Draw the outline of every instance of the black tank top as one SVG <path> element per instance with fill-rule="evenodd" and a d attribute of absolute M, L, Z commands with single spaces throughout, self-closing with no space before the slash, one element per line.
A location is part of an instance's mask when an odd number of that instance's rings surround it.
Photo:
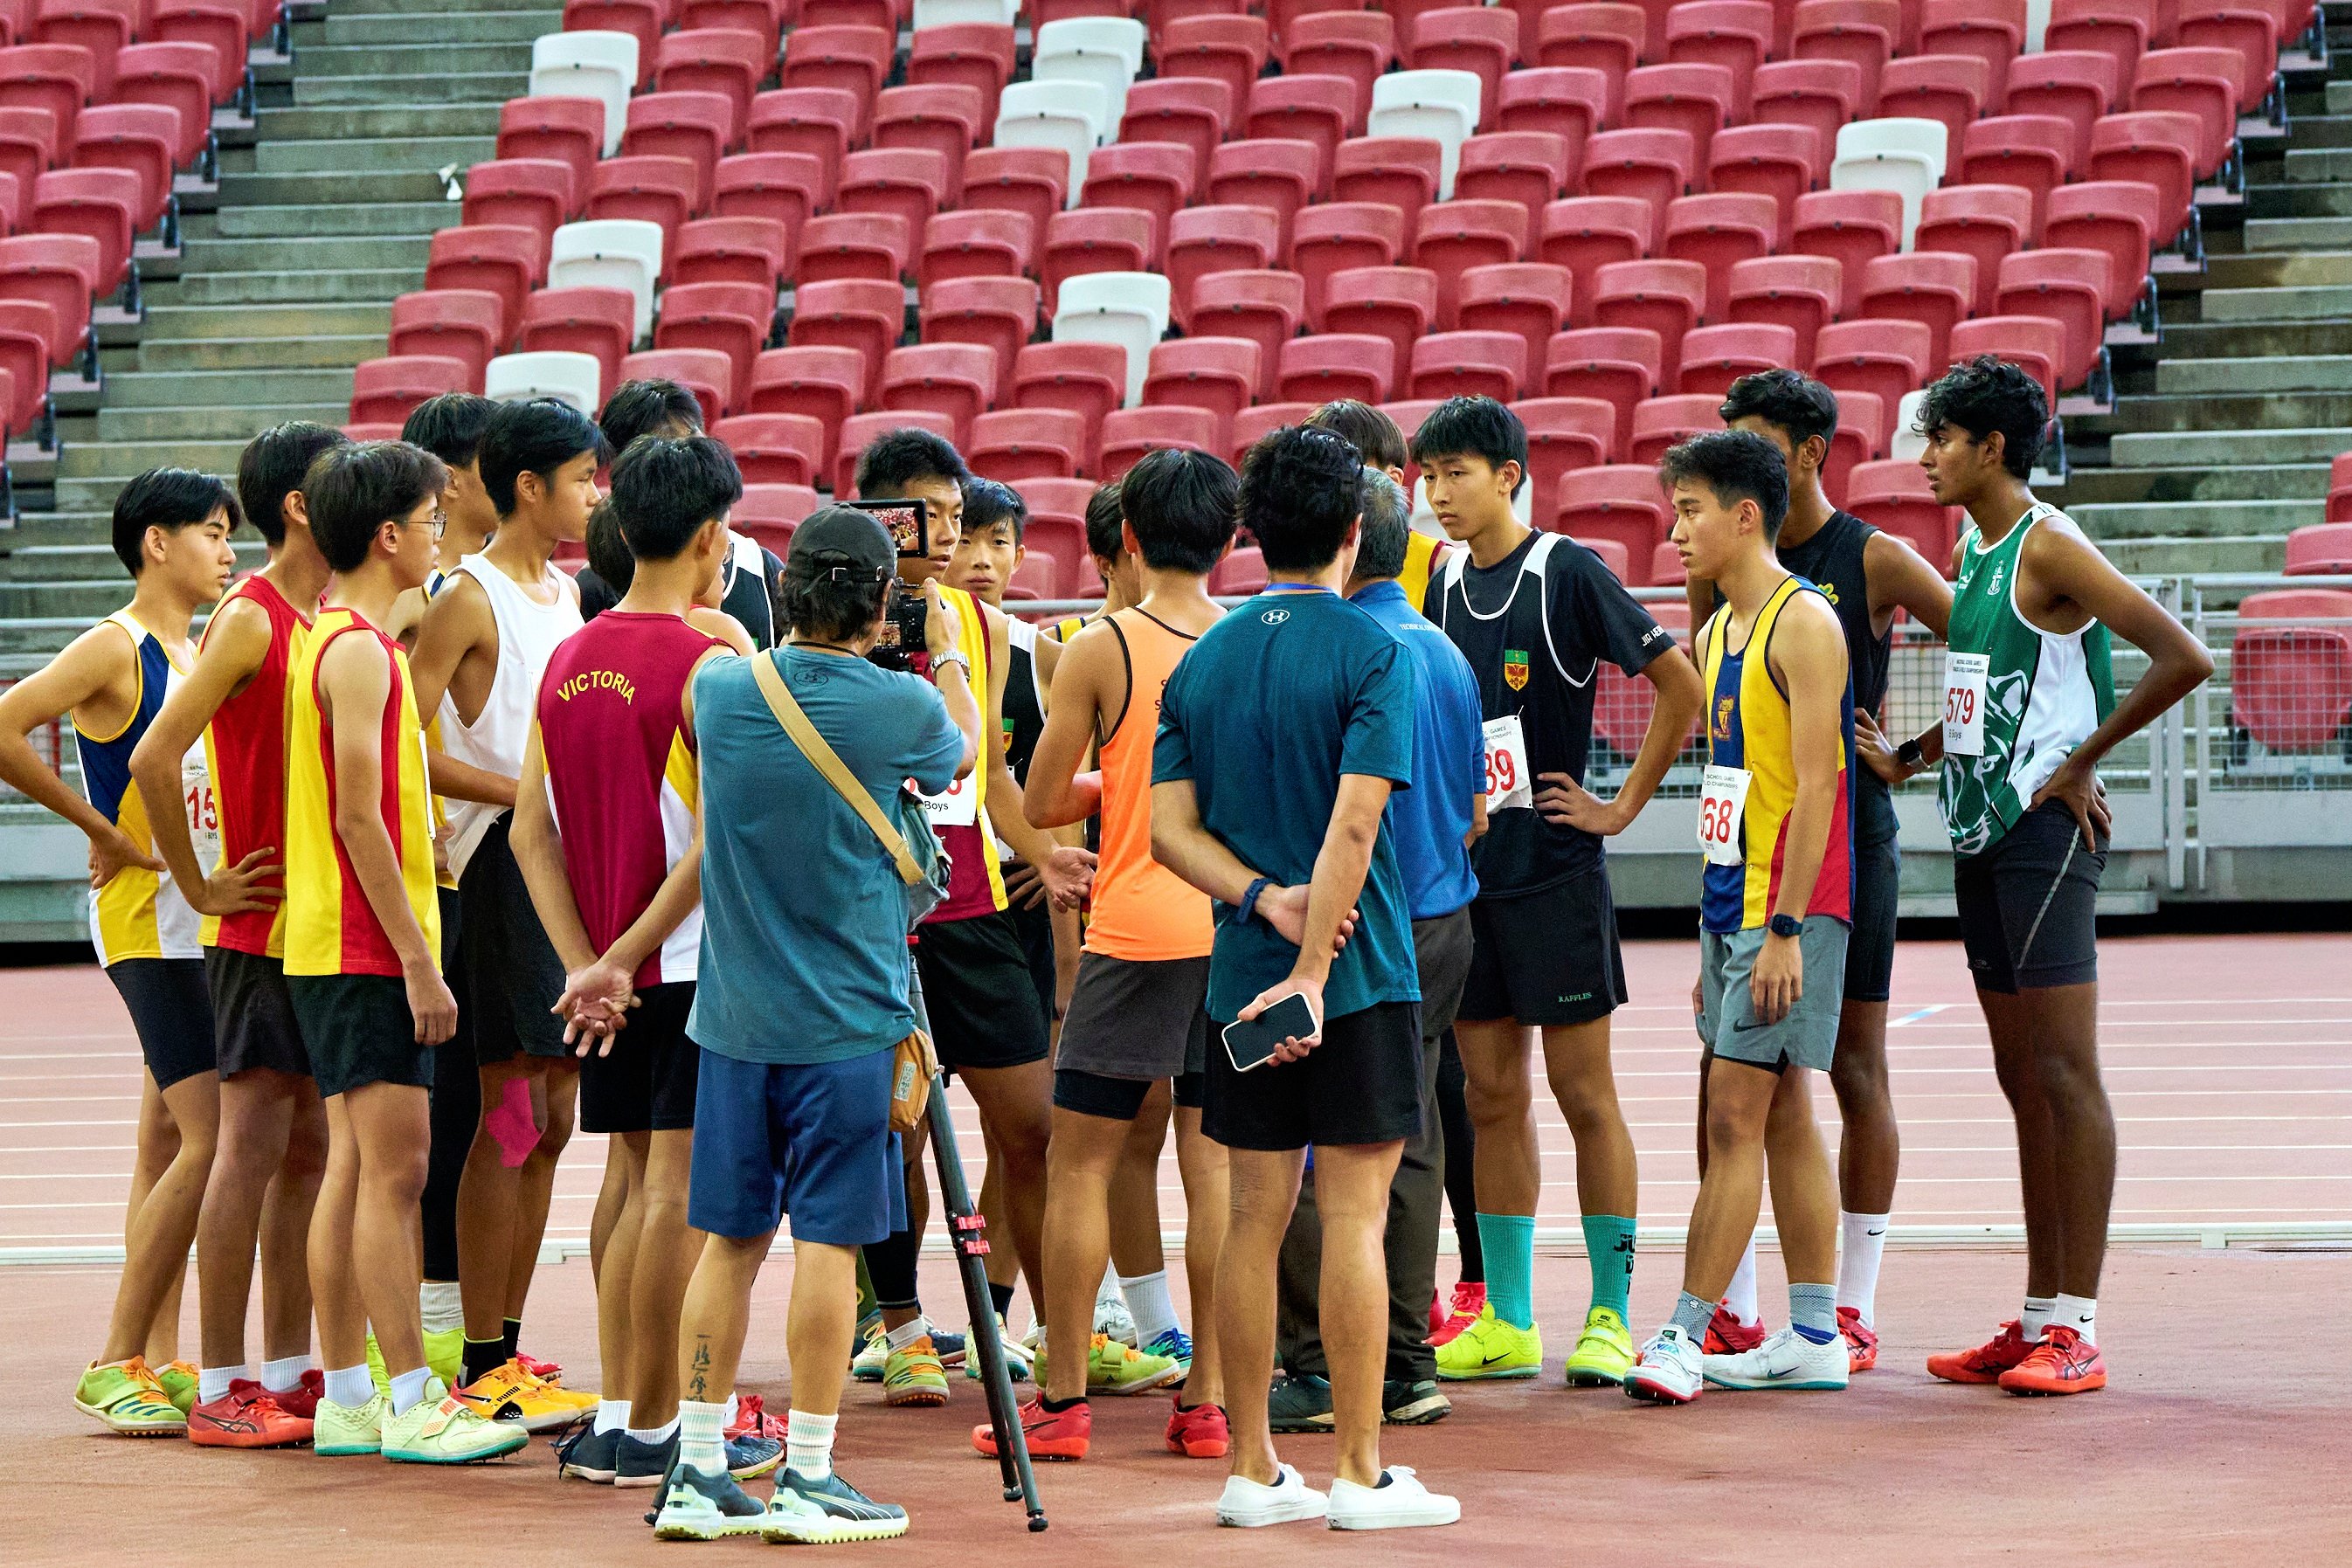
<path fill-rule="evenodd" d="M 1840 508 L 1803 543 L 1780 546 L 1776 551 L 1782 566 L 1817 585 L 1836 609 L 1848 648 L 1854 708 L 1881 719 L 1888 678 L 1891 634 L 1874 630 L 1865 564 L 1866 541 L 1878 529 Z M 1867 842 L 1894 831 L 1895 822 L 1889 788 L 1867 767 L 1850 768 L 1857 839 Z"/>
<path fill-rule="evenodd" d="M 1042 733 L 1044 718 L 1037 694 L 1034 651 L 1035 628 L 1029 624 L 1025 640 L 1017 630 L 1013 643 L 1003 707 L 1007 764 L 1016 782 L 1024 784 L 1034 750 Z M 1016 621 L 1013 624 L 1018 629 L 1027 624 Z"/>

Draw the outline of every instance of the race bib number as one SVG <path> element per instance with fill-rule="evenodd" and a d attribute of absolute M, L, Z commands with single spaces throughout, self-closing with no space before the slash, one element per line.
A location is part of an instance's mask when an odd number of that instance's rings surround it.
<path fill-rule="evenodd" d="M 1737 866 L 1744 862 L 1741 829 L 1745 800 L 1753 778 L 1749 769 L 1710 764 L 1704 770 L 1696 836 L 1708 863 Z"/>
<path fill-rule="evenodd" d="M 935 795 L 915 791 L 923 802 L 933 828 L 974 826 L 977 821 L 977 799 L 978 775 L 976 771 L 952 782 L 946 790 Z"/>
<path fill-rule="evenodd" d="M 1486 721 L 1482 726 L 1486 747 L 1486 792 L 1488 811 L 1508 809 L 1531 809 L 1531 785 L 1528 753 L 1521 719 L 1516 714 Z"/>
<path fill-rule="evenodd" d="M 1943 726 L 1943 749 L 1948 756 L 1980 756 L 1984 748 L 1984 713 L 1990 663 L 1988 655 L 1951 652 L 1947 654 Z"/>
<path fill-rule="evenodd" d="M 182 770 L 183 799 L 191 838 L 199 866 L 209 874 L 220 862 L 222 843 L 216 798 L 201 745 L 184 755 Z"/>

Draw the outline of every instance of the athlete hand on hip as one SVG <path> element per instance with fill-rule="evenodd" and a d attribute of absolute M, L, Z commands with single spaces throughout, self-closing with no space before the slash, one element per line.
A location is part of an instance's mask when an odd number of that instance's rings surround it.
<path fill-rule="evenodd" d="M 1764 1025 L 1776 1024 L 1785 1018 L 1801 997 L 1803 979 L 1801 955 L 1799 939 L 1768 934 L 1756 959 L 1750 977 L 1751 1008 L 1758 1023 Z"/>
<path fill-rule="evenodd" d="M 1548 772 L 1538 775 L 1541 787 L 1533 795 L 1533 805 L 1547 821 L 1601 836 L 1612 836 L 1622 831 L 1632 821 L 1632 813 L 1622 810 L 1616 801 L 1602 802 L 1569 775 L 1561 772 Z"/>
<path fill-rule="evenodd" d="M 1076 909 L 1090 890 L 1097 861 L 1094 852 L 1078 847 L 1064 845 L 1053 850 L 1037 873 L 1055 908 L 1068 910 Z"/>
<path fill-rule="evenodd" d="M 635 992 L 633 975 L 602 956 L 593 962 L 568 974 L 566 988 L 550 1012 L 565 1019 L 564 1043 L 575 1045 L 575 1055 L 587 1057 L 592 1044 L 598 1045 L 597 1055 L 609 1056 L 613 1036 L 626 1024 L 625 1012 L 640 1004 Z"/>
<path fill-rule="evenodd" d="M 1310 888 L 1303 884 L 1296 886 L 1270 886 L 1263 891 L 1253 912 L 1272 925 L 1284 939 L 1297 946 L 1303 944 Z M 1334 956 L 1345 946 L 1358 922 L 1359 911 L 1351 908 L 1340 920 L 1333 947 Z"/>
<path fill-rule="evenodd" d="M 157 856 L 142 851 L 132 840 L 119 828 L 110 828 L 106 834 L 91 840 L 89 860 L 90 884 L 93 889 L 102 888 L 123 870 L 134 868 L 163 873 L 168 873 L 167 864 Z"/>
<path fill-rule="evenodd" d="M 2103 837 L 2111 833 L 2112 815 L 2094 767 L 2077 764 L 2078 753 L 2070 755 L 2033 797 L 2028 809 L 2037 809 L 2053 799 L 2064 804 L 2076 821 L 2085 850 L 2097 851 Z"/>
<path fill-rule="evenodd" d="M 420 1046 L 436 1047 L 446 1041 L 454 1035 L 458 1011 L 454 996 L 432 959 L 427 958 L 404 965 L 404 980 L 407 1001 L 415 1024 L 415 1039 Z"/>
<path fill-rule="evenodd" d="M 189 901 L 198 915 L 217 917 L 249 912 L 268 912 L 275 909 L 284 897 L 282 887 L 255 887 L 259 879 L 279 874 L 283 869 L 281 863 L 268 859 L 275 847 L 262 846 L 246 856 L 234 866 L 225 866 L 209 875 L 197 897 Z"/>
<path fill-rule="evenodd" d="M 1275 1004 L 1295 995 L 1306 998 L 1314 1017 L 1318 1020 L 1314 1033 L 1304 1038 L 1287 1037 L 1267 1059 L 1277 1065 L 1301 1060 L 1320 1042 L 1323 1009 L 1323 988 L 1318 981 L 1295 974 L 1261 993 L 1238 1014 L 1238 1021 L 1252 1021 Z"/>

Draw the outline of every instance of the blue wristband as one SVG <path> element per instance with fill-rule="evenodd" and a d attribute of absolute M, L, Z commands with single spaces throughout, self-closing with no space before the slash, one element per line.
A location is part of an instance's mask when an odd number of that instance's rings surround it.
<path fill-rule="evenodd" d="M 1273 883 L 1270 877 L 1259 876 L 1249 884 L 1237 906 L 1236 923 L 1246 924 L 1252 917 L 1258 900 L 1263 893 Z"/>

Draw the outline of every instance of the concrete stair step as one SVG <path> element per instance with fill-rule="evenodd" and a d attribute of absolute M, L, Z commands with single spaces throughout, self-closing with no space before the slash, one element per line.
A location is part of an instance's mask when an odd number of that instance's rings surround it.
<path fill-rule="evenodd" d="M 375 174 L 354 167 L 341 172 L 223 174 L 221 182 L 223 206 L 293 204 L 411 203 L 444 200 L 447 186 L 430 171 L 399 171 Z"/>
<path fill-rule="evenodd" d="M 2294 152 L 2311 149 L 2336 149 L 2352 147 L 2352 115 L 2301 115 L 2293 119 L 2290 160 Z"/>
<path fill-rule="evenodd" d="M 2236 254 L 2210 254 L 2203 272 L 2158 272 L 2158 285 L 2167 292 L 2167 314 L 2174 293 L 2200 295 L 2207 289 L 2352 284 L 2352 247 L 2331 249 L 2310 244 L 2291 249 L 2272 248 Z M 2352 239 L 2352 224 L 2347 224 L 2347 239 Z"/>
<path fill-rule="evenodd" d="M 425 13 L 442 16 L 513 9 L 515 0 L 333 0 L 332 14 L 336 17 Z"/>
<path fill-rule="evenodd" d="M 110 551 L 110 511 L 81 510 L 78 511 L 21 512 L 16 526 L 0 533 L 0 550 L 17 553 L 32 550 L 94 546 Z M 68 572 L 50 575 L 89 576 L 95 572 Z"/>
<path fill-rule="evenodd" d="M 92 613 L 69 616 L 9 619 L 0 618 L 0 655 L 26 662 L 51 657 L 101 616 L 121 606 L 126 597 L 120 583 L 114 604 Z M 79 775 L 76 767 L 72 776 Z"/>
<path fill-rule="evenodd" d="M 315 45 L 300 49 L 297 89 L 330 79 L 432 75 L 462 68 L 470 74 L 499 72 L 527 75 L 530 60 L 530 42 L 476 42 L 444 37 L 447 23 L 436 24 L 436 41 L 428 43 L 373 44 L 362 47 Z"/>
<path fill-rule="evenodd" d="M 418 128 L 418 112 L 413 106 L 394 108 L 349 107 L 262 109 L 257 115 L 259 139 L 277 143 L 312 140 L 394 138 L 412 133 Z M 495 137 L 501 104 L 498 100 L 475 103 L 435 103 L 430 111 L 431 129 L 437 134 Z"/>
<path fill-rule="evenodd" d="M 2330 469 L 2324 464 L 2242 465 L 2238 465 L 2173 467 L 2074 466 L 2063 486 L 2036 491 L 2066 509 L 2098 504 L 2294 499 L 2316 500 L 2326 497 Z"/>
<path fill-rule="evenodd" d="M 249 440 L 257 431 L 291 420 L 303 420 L 339 426 L 348 417 L 349 393 L 340 400 L 315 402 L 163 408 L 106 408 L 97 416 L 100 444 L 220 440 Z"/>
<path fill-rule="evenodd" d="M 2236 358 L 2304 353 L 2352 354 L 2352 321 L 2317 321 L 2293 323 L 2262 323 L 2179 321 L 2166 320 L 2161 350 L 2167 360 L 2211 357 Z"/>
<path fill-rule="evenodd" d="M 2151 576 L 2198 573 L 2278 573 L 2284 564 L 2284 535 L 2220 538 L 2209 538 L 2125 539 L 2101 543 L 2102 552 L 2116 568 L 2127 574 Z"/>
<path fill-rule="evenodd" d="M 2352 284 L 2263 288 L 2210 288 L 2202 297 L 2201 318 L 2208 322 L 2352 318 Z"/>
<path fill-rule="evenodd" d="M 2174 467 L 2190 465 L 2269 465 L 2330 462 L 2337 454 L 2352 449 L 2352 429 L 2338 424 L 2307 428 L 2236 429 L 2129 432 L 2115 434 L 2110 443 L 2110 461 L 2117 466 Z"/>
<path fill-rule="evenodd" d="M 130 585 L 119 561 L 112 560 L 110 547 L 107 551 L 112 575 L 77 580 L 25 582 L 0 580 L 0 617 L 44 620 L 78 617 L 91 622 L 123 606 Z M 91 561 L 94 570 L 106 570 L 98 561 Z"/>
<path fill-rule="evenodd" d="M 527 53 L 523 65 L 511 70 L 457 70 L 454 66 L 475 63 L 464 55 L 452 59 L 451 68 L 418 75 L 313 76 L 307 73 L 294 83 L 294 105 L 300 108 L 361 105 L 428 104 L 442 101 L 474 104 L 504 100 L 521 94 L 527 87 Z"/>
<path fill-rule="evenodd" d="M 2325 91 L 2327 111 L 2330 115 L 2352 115 L 2352 80 L 2329 81 Z"/>
<path fill-rule="evenodd" d="M 2249 251 L 2273 251 L 2307 247 L 2352 245 L 2352 216 L 2251 218 L 2244 226 L 2244 243 Z"/>
<path fill-rule="evenodd" d="M 285 370 L 257 389 L 254 377 L 243 371 L 180 371 L 134 373 L 109 379 L 105 402 L 106 410 L 138 409 L 237 408 L 257 402 L 257 392 L 275 402 L 307 403 L 349 402 L 352 372 L 346 369 Z"/>
<path fill-rule="evenodd" d="M 380 338 L 389 330 L 390 308 L 388 301 L 380 304 L 315 304 L 297 308 L 270 304 L 225 305 L 149 304 L 145 322 L 147 334 L 157 340 L 196 340 L 297 339 L 320 334 L 372 334 Z"/>
<path fill-rule="evenodd" d="M 2134 432 L 2184 432 L 2211 429 L 2253 430 L 2274 424 L 2284 429 L 2352 424 L 2352 393 L 2310 392 L 2188 396 L 2123 396 L 2110 413 L 2066 413 L 2068 435 L 2116 435 Z"/>
<path fill-rule="evenodd" d="M 2193 538 L 2238 538 L 2254 535 L 2284 534 L 2294 528 L 2326 520 L 2324 499 L 2202 500 L 2173 503 L 2091 504 L 2065 508 L 2088 535 L 2097 539 Z"/>
<path fill-rule="evenodd" d="M 2243 209 L 2248 219 L 2352 215 L 2352 183 L 2249 185 Z"/>
<path fill-rule="evenodd" d="M 207 230 L 184 229 L 191 239 L 260 239 L 376 235 L 426 235 L 458 220 L 461 211 L 456 203 L 435 201 L 390 203 L 374 205 L 342 204 L 228 208 L 206 220 Z"/>
<path fill-rule="evenodd" d="M 436 171 L 452 164 L 461 169 L 494 156 L 495 132 L 488 136 L 431 135 L 377 139 L 321 140 L 282 142 L 263 141 L 254 151 L 253 172 L 262 173 L 314 173 L 354 171 Z"/>
<path fill-rule="evenodd" d="M 2352 147 L 2340 144 L 2296 146 L 2286 151 L 2284 162 L 2285 178 L 2290 184 L 2323 184 L 2352 180 Z M 2299 125 L 2296 129 L 2299 141 L 2305 128 Z"/>
<path fill-rule="evenodd" d="M 398 295 L 422 286 L 423 267 L 410 268 L 368 269 L 324 275 L 285 271 L 209 274 L 185 278 L 175 284 L 168 303 L 192 305 L 246 305 L 307 302 L 389 302 Z"/>
<path fill-rule="evenodd" d="M 103 580 L 110 571 L 119 575 L 121 570 L 110 542 L 94 542 L 20 547 L 0 560 L 6 580 L 20 584 L 55 584 Z M 231 540 L 241 570 L 265 563 L 267 558 L 266 546 L 257 538 L 249 537 L 249 530 L 240 530 L 240 536 Z"/>
<path fill-rule="evenodd" d="M 561 29 L 561 8 L 468 9 L 436 19 L 431 26 L 432 37 L 450 43 L 530 43 L 541 34 Z M 345 15 L 339 9 L 326 17 L 324 37 L 328 47 L 397 46 L 414 40 L 421 30 L 414 17 L 399 15 Z"/>
<path fill-rule="evenodd" d="M 350 367 L 385 353 L 386 334 L 380 332 L 296 338 L 144 340 L 123 370 L 133 372 L 236 370 L 275 371 L 290 368 Z"/>
<path fill-rule="evenodd" d="M 298 270 L 324 273 L 410 266 L 421 273 L 429 256 L 430 233 L 419 235 L 220 239 L 192 241 L 185 245 L 181 280 L 226 275 L 242 276 L 265 270 Z"/>
<path fill-rule="evenodd" d="M 2315 356 L 2307 357 L 2219 358 L 2159 361 L 2157 371 L 2157 391 L 2163 395 L 2310 391 L 2352 392 L 2352 356 Z"/>
<path fill-rule="evenodd" d="M 59 487 L 70 481 L 104 481 L 117 488 L 125 480 L 150 468 L 163 465 L 193 467 L 217 474 L 232 474 L 244 446 L 253 434 L 272 422 L 257 418 L 240 436 L 153 442 L 126 442 L 86 441 L 68 444 L 59 457 Z"/>

